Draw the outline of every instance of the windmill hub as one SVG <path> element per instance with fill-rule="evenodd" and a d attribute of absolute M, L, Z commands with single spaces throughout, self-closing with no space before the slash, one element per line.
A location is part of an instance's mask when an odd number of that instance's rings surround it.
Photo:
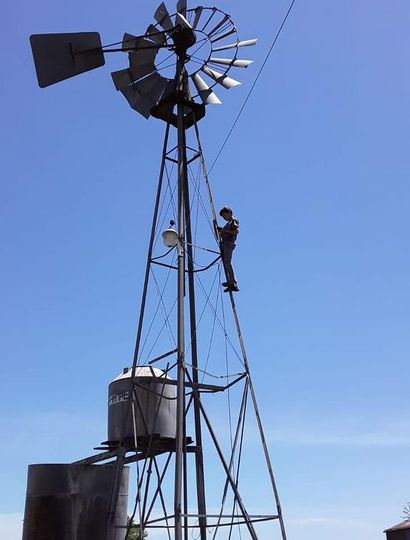
<path fill-rule="evenodd" d="M 196 35 L 192 28 L 185 27 L 181 26 L 177 26 L 172 36 L 172 39 L 175 45 L 175 50 L 178 55 L 184 55 L 188 48 L 192 47 L 196 42 Z"/>

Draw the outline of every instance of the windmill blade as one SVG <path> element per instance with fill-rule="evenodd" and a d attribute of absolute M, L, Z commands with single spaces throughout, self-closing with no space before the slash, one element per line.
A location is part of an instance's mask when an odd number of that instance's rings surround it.
<path fill-rule="evenodd" d="M 225 15 L 219 23 L 209 31 L 207 33 L 208 37 L 210 37 L 222 26 L 228 21 L 230 20 L 229 16 L 227 15 Z"/>
<path fill-rule="evenodd" d="M 195 73 L 191 78 L 197 90 L 198 94 L 205 105 L 212 104 L 220 104 L 222 103 L 215 93 L 213 91 L 200 76 L 198 73 Z"/>
<path fill-rule="evenodd" d="M 145 59 L 142 63 L 146 63 L 147 59 L 151 57 L 154 58 L 158 52 L 159 46 L 151 41 L 151 40 L 144 37 L 137 37 L 127 33 L 123 35 L 122 50 L 126 51 L 130 51 L 136 53 L 141 57 Z"/>
<path fill-rule="evenodd" d="M 253 39 L 249 40 L 239 41 L 238 42 L 218 47 L 214 48 L 213 50 L 214 52 L 219 51 L 221 51 L 235 48 L 249 46 L 253 46 L 257 43 L 257 39 Z"/>
<path fill-rule="evenodd" d="M 111 73 L 113 80 L 115 86 L 117 90 L 121 90 L 127 86 L 134 83 L 156 71 L 155 64 L 151 63 L 146 63 L 148 64 L 131 65 L 131 67 L 126 69 L 121 70 Z"/>
<path fill-rule="evenodd" d="M 138 92 L 144 100 L 150 101 L 154 103 L 158 100 L 165 88 L 168 82 L 168 80 L 156 72 L 151 75 L 145 78 L 141 81 L 137 82 L 132 85 Z"/>
<path fill-rule="evenodd" d="M 242 83 L 219 72 L 211 69 L 205 66 L 200 70 L 218 83 L 227 89 L 229 89 L 242 84 Z"/>
<path fill-rule="evenodd" d="M 147 111 L 146 107 L 138 107 L 138 102 L 141 97 L 139 93 L 132 86 L 128 86 L 120 91 L 128 102 L 131 108 L 142 114 L 145 118 L 149 118 L 150 114 L 149 110 Z"/>
<path fill-rule="evenodd" d="M 125 33 L 123 41 L 123 50 L 130 50 L 129 55 L 130 69 L 132 80 L 135 81 L 151 73 L 156 70 L 155 63 L 155 58 L 159 49 L 153 42 L 143 37 L 136 37 Z"/>
<path fill-rule="evenodd" d="M 174 26 L 170 17 L 167 9 L 164 3 L 161 3 L 159 7 L 157 9 L 154 15 L 155 20 L 156 20 L 165 31 L 167 31 L 171 30 Z"/>
<path fill-rule="evenodd" d="M 219 35 L 209 40 L 213 43 L 225 38 L 232 34 L 236 32 L 235 28 L 233 26 L 231 29 L 218 36 Z"/>
<path fill-rule="evenodd" d="M 138 37 L 128 33 L 124 33 L 122 43 L 122 50 L 126 51 L 129 50 L 135 49 L 137 47 Z"/>
<path fill-rule="evenodd" d="M 150 24 L 147 29 L 146 34 L 148 34 L 146 37 L 151 41 L 155 42 L 159 46 L 161 46 L 165 45 L 166 41 L 165 37 L 163 32 L 159 32 L 157 28 L 154 25 Z"/>
<path fill-rule="evenodd" d="M 157 70 L 154 64 L 150 63 L 151 64 L 142 64 L 138 66 L 134 66 L 130 68 L 130 72 L 132 79 L 133 82 L 137 81 L 143 78 L 152 73 L 157 71 Z"/>
<path fill-rule="evenodd" d="M 178 25 L 182 27 L 182 28 L 186 28 L 192 30 L 194 29 L 192 27 L 187 20 L 182 14 L 178 13 L 176 13 L 176 25 Z"/>
<path fill-rule="evenodd" d="M 39 86 L 43 88 L 87 71 L 103 66 L 105 62 L 99 33 L 95 32 L 83 32 L 79 33 L 39 34 L 30 36 L 30 40 L 36 71 Z"/>
<path fill-rule="evenodd" d="M 192 28 L 195 29 L 197 26 L 202 14 L 203 8 L 204 7 L 200 6 L 196 8 L 195 9 L 195 16 L 192 24 Z"/>
<path fill-rule="evenodd" d="M 211 13 L 210 15 L 203 26 L 202 25 L 201 31 L 203 32 L 208 25 L 211 20 L 214 16 L 217 11 L 217 8 L 213 7 L 212 9 L 211 7 Z"/>
<path fill-rule="evenodd" d="M 168 85 L 169 80 L 161 76 L 156 72 L 138 82 L 133 85 L 133 86 L 141 96 L 141 97 L 137 104 L 140 109 L 150 110 L 160 99 Z"/>
<path fill-rule="evenodd" d="M 250 60 L 234 59 L 219 58 L 211 57 L 208 61 L 216 64 L 225 65 L 243 68 L 246 68 L 255 61 Z"/>
<path fill-rule="evenodd" d="M 145 64 L 154 64 L 155 58 L 158 52 L 159 48 L 153 44 L 147 39 L 143 38 L 139 38 L 137 45 L 135 49 L 129 53 L 129 58 L 131 66 L 137 66 Z"/>
<path fill-rule="evenodd" d="M 157 101 L 160 101 L 164 99 L 170 94 L 176 90 L 176 80 L 174 79 L 169 79 L 161 96 L 159 100 Z"/>
<path fill-rule="evenodd" d="M 120 90 L 129 103 L 130 107 L 138 112 L 146 118 L 150 117 L 150 112 L 152 108 L 159 100 L 169 84 L 169 80 L 161 76 L 156 72 L 138 82 L 124 88 Z"/>
<path fill-rule="evenodd" d="M 178 0 L 176 7 L 177 8 L 177 12 L 181 14 L 185 17 L 186 15 L 187 5 L 187 1 L 185 0 Z"/>
<path fill-rule="evenodd" d="M 133 82 L 130 70 L 128 69 L 129 68 L 125 69 L 114 72 L 111 73 L 112 78 L 115 86 L 117 90 L 122 90 L 126 87 L 132 84 Z"/>

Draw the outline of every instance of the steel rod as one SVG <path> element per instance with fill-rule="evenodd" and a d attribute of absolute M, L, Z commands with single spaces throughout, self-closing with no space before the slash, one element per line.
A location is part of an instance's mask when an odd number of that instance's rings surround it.
<path fill-rule="evenodd" d="M 166 127 L 162 153 L 162 158 L 155 204 L 150 236 L 147 258 L 144 280 L 142 299 L 141 298 L 140 314 L 138 324 L 136 341 L 134 350 L 132 379 L 135 378 L 135 369 L 138 359 L 139 348 L 141 340 L 147 295 L 152 255 L 157 223 L 159 206 L 165 169 L 165 159 L 169 136 L 170 124 L 168 123 Z"/>
<path fill-rule="evenodd" d="M 169 540 L 171 540 L 171 536 L 168 524 L 168 519 L 166 506 L 164 496 L 162 490 L 161 483 L 159 486 L 159 495 L 161 503 L 167 526 L 168 526 L 167 531 Z M 156 462 L 156 460 L 154 457 L 154 462 L 157 473 L 159 480 L 159 473 L 158 466 Z"/>
<path fill-rule="evenodd" d="M 199 399 L 198 403 L 203 417 L 213 442 L 218 455 L 235 496 L 238 502 L 239 507 L 243 515 L 244 520 L 245 520 L 250 534 L 253 540 L 258 540 L 255 530 L 252 525 L 241 497 L 234 480 L 231 474 L 228 466 L 225 460 L 223 453 L 216 436 L 202 403 Z M 188 371 L 186 372 L 188 379 L 192 380 L 191 379 Z M 197 389 L 193 388 L 194 393 L 197 393 Z"/>
<path fill-rule="evenodd" d="M 158 465 L 154 457 L 154 464 L 157 472 L 158 480 L 158 485 L 153 497 L 149 508 L 147 514 L 146 520 L 146 524 L 152 522 L 148 521 L 155 503 L 158 496 L 161 496 L 162 490 L 162 484 L 168 468 L 172 455 L 170 452 L 167 458 L 161 476 L 159 473 Z M 164 513 L 164 517 L 167 521 L 169 517 L 165 511 Z"/>
<path fill-rule="evenodd" d="M 176 349 L 174 349 L 157 357 L 149 361 L 148 364 L 152 365 L 154 363 L 158 362 L 158 361 L 168 357 L 177 352 L 179 351 Z"/>
<path fill-rule="evenodd" d="M 209 181 L 209 176 L 204 157 L 198 127 L 195 121 L 194 126 L 198 148 L 200 153 L 201 159 L 201 164 L 206 186 L 213 219 L 214 233 L 216 241 L 220 240 L 217 227 L 217 219 L 214 201 Z"/>
<path fill-rule="evenodd" d="M 192 235 L 190 205 L 188 175 L 185 178 L 185 208 L 186 240 L 188 279 L 189 302 L 190 318 L 190 336 L 192 367 L 192 378 L 194 387 L 199 384 L 198 369 L 197 332 L 195 290 L 193 243 Z M 194 396 L 193 403 L 194 413 L 195 439 L 198 450 L 195 455 L 196 481 L 198 511 L 203 516 L 199 518 L 200 532 L 200 536 L 201 540 L 206 540 L 207 536 L 206 511 L 205 488 L 204 463 L 202 445 L 202 434 L 201 427 L 200 408 L 198 402 L 201 393 L 197 392 Z"/>
<path fill-rule="evenodd" d="M 238 418 L 237 424 L 235 432 L 234 440 L 231 451 L 231 455 L 229 465 L 229 470 L 231 470 L 234 462 L 234 458 L 239 438 L 241 425 L 245 422 L 245 418 L 247 399 L 247 389 L 248 385 L 245 384 L 241 402 L 240 412 Z M 229 484 L 228 478 L 225 483 L 221 505 L 220 519 L 224 518 L 223 517 L 223 510 L 225 505 Z M 218 527 L 217 526 L 213 535 L 213 540 L 215 540 L 217 532 Z M 218 524 L 219 526 L 219 519 Z"/>
<path fill-rule="evenodd" d="M 262 515 L 256 514 L 258 515 L 248 515 L 250 521 L 265 520 L 273 520 L 278 519 L 278 516 L 273 514 Z M 154 528 L 154 523 L 158 523 L 162 521 L 165 521 L 171 517 L 175 516 L 164 516 L 164 517 L 151 520 L 152 521 L 147 522 L 147 526 Z M 238 519 L 243 518 L 243 514 L 233 514 L 235 515 L 228 514 L 223 515 L 223 519 Z M 188 517 L 193 519 L 197 519 L 202 516 L 199 514 L 191 514 L 182 514 L 183 517 Z M 207 514 L 206 517 L 214 519 L 218 518 L 220 516 L 217 514 Z M 190 528 L 199 528 L 199 524 L 190 525 Z M 215 528 L 216 523 L 211 525 Z"/>
<path fill-rule="evenodd" d="M 141 531 L 143 534 L 144 526 L 144 522 L 146 521 L 145 517 L 148 500 L 149 491 L 152 472 L 152 469 L 153 457 L 149 457 L 149 463 L 148 468 L 146 473 L 147 477 L 146 481 L 145 490 L 143 501 L 140 524 L 142 525 L 142 531 Z"/>
<path fill-rule="evenodd" d="M 132 368 L 132 372 L 130 380 L 130 391 L 129 395 L 132 395 L 132 387 L 134 381 L 137 362 L 142 332 L 150 271 L 150 261 L 152 257 L 152 252 L 154 243 L 158 214 L 159 205 L 165 168 L 165 162 L 166 150 L 168 143 L 170 125 L 168 122 L 165 131 L 162 154 L 162 158 L 157 189 L 155 204 L 150 237 L 143 288 L 137 332 Z M 120 486 L 120 480 L 125 454 L 119 450 L 117 455 L 116 468 L 111 496 L 110 501 L 108 515 L 108 520 L 113 518 L 117 502 Z M 125 428 L 127 424 L 131 408 L 132 399 L 130 399 L 127 408 L 127 412 L 124 417 L 120 433 L 120 444 L 124 435 Z"/>
<path fill-rule="evenodd" d="M 177 324 L 177 342 L 178 354 L 177 377 L 177 400 L 176 423 L 176 447 L 175 470 L 174 501 L 174 510 L 175 540 L 182 540 L 182 497 L 184 449 L 185 399 L 185 344 L 184 321 L 185 253 L 184 249 L 185 233 L 184 205 L 185 177 L 187 173 L 186 158 L 184 116 L 184 105 L 180 101 L 177 106 L 178 165 L 178 231 L 179 243 L 177 247 L 178 253 L 178 274 L 177 289 L 178 293 Z M 177 90 L 183 90 L 183 83 L 185 75 L 185 63 L 186 53 L 178 55 L 177 72 Z"/>
<path fill-rule="evenodd" d="M 239 445 L 238 458 L 236 469 L 237 469 L 235 482 L 239 489 L 239 479 L 242 456 L 243 442 L 244 438 L 245 424 L 247 402 L 247 398 L 248 384 L 246 384 L 244 390 L 245 395 L 246 393 L 245 400 L 245 404 L 244 415 L 241 430 L 240 441 Z M 234 500 L 232 514 L 235 514 L 236 508 L 236 500 Z M 229 538 L 230 538 L 233 530 L 233 526 L 232 526 L 229 533 Z"/>
<path fill-rule="evenodd" d="M 250 373 L 247 354 L 241 330 L 238 316 L 232 292 L 229 292 L 232 309 L 234 316 L 235 324 L 239 340 L 245 367 L 248 374 L 248 379 L 250 392 L 258 428 L 259 433 L 268 470 L 271 484 L 275 499 L 281 531 L 282 540 L 287 540 L 281 505 L 274 475 L 265 435 L 260 415 L 255 392 Z"/>

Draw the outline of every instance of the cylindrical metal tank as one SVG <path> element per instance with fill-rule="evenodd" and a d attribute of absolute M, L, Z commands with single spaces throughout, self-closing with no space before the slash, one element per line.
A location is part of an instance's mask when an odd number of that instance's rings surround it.
<path fill-rule="evenodd" d="M 115 443 L 122 439 L 134 440 L 134 420 L 138 437 L 142 442 L 152 435 L 162 439 L 176 439 L 176 387 L 168 377 L 160 369 L 149 366 L 136 367 L 134 383 L 135 392 L 133 406 L 130 407 L 132 368 L 125 368 L 122 373 L 110 383 L 108 394 L 108 442 Z"/>
<path fill-rule="evenodd" d="M 55 464 L 36 464 L 29 466 L 23 532 L 22 540 L 124 540 L 127 522 L 128 483 L 129 469 L 124 467 L 114 520 L 109 519 L 108 514 L 116 466 L 102 465 Z"/>

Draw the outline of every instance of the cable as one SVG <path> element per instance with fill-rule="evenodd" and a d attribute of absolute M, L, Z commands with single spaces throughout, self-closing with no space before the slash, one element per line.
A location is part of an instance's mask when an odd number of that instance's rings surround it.
<path fill-rule="evenodd" d="M 249 91 L 224 141 L 220 149 L 209 170 L 208 169 L 208 174 L 211 172 L 224 149 L 239 119 L 248 101 L 265 66 L 276 43 L 287 20 L 287 19 L 291 12 L 296 0 L 292 0 L 290 5 L 284 18 L 275 36 L 273 41 L 263 62 Z"/>
<path fill-rule="evenodd" d="M 159 298 L 158 304 L 155 311 L 145 336 L 144 341 L 140 349 L 139 356 L 140 360 L 142 358 L 145 348 L 157 315 L 162 306 L 164 313 L 165 317 L 165 321 L 161 328 L 160 332 L 151 348 L 146 360 L 147 361 L 159 338 L 159 336 L 162 332 L 165 326 L 167 326 L 167 328 L 170 333 L 172 339 L 174 339 L 171 331 L 169 327 L 168 318 L 165 308 L 163 299 L 166 287 L 168 283 L 171 273 L 172 268 L 169 268 L 168 273 L 166 277 L 165 283 L 161 291 L 157 281 L 154 274 L 152 267 L 151 266 L 150 271 L 152 275 L 157 289 L 157 293 Z M 175 258 L 175 254 L 173 254 L 171 262 L 171 266 L 174 262 Z"/>

